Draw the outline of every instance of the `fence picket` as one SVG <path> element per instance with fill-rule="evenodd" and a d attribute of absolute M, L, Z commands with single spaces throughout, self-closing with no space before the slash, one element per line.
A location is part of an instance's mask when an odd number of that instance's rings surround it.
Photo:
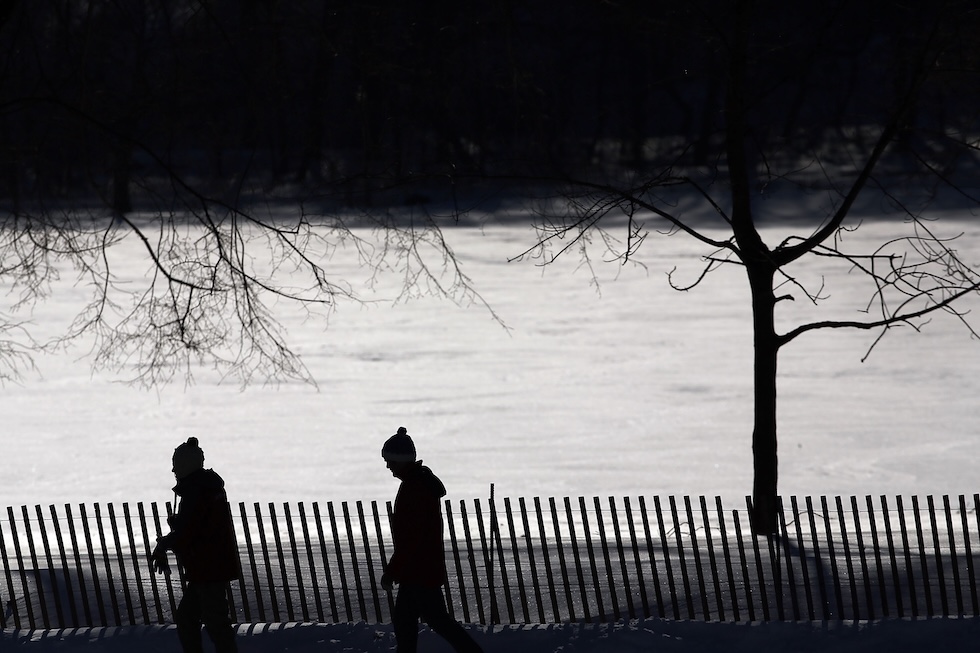
<path fill-rule="evenodd" d="M 691 590 L 691 586 L 689 574 L 687 567 L 686 557 L 684 553 L 685 548 L 682 537 L 682 526 L 678 514 L 675 498 L 673 495 L 668 498 L 672 523 L 672 527 L 675 537 L 678 560 L 678 565 L 680 569 L 689 619 L 695 619 L 694 602 Z"/>
<path fill-rule="evenodd" d="M 976 493 L 973 496 L 974 504 L 974 508 L 973 510 L 977 526 L 978 534 L 980 534 L 980 494 Z M 971 581 L 971 588 L 975 595 L 976 592 L 976 584 Z M 974 611 L 977 615 L 980 608 L 975 607 Z M 964 513 L 964 522 L 966 521 L 966 517 Z M 973 600 L 976 607 L 976 599 Z M 972 555 L 970 559 L 972 560 Z"/>
<path fill-rule="evenodd" d="M 79 513 L 82 525 L 86 548 L 88 552 L 89 563 L 92 576 L 92 581 L 94 589 L 96 606 L 98 607 L 100 620 L 97 625 L 108 625 L 108 622 L 105 609 L 105 603 L 102 596 L 102 589 L 96 565 L 96 556 L 91 537 L 91 531 L 89 526 L 84 504 L 79 504 Z"/>
<path fill-rule="evenodd" d="M 332 574 L 329 562 L 329 557 L 318 502 L 312 504 L 316 530 L 321 557 L 323 561 L 325 581 L 330 602 L 330 613 L 332 619 L 335 623 L 339 621 L 339 615 L 337 607 L 336 597 Z"/>
<path fill-rule="evenodd" d="M 866 556 L 861 525 L 856 496 L 851 496 L 851 505 L 860 564 L 864 582 L 866 603 L 867 602 L 868 619 L 876 619 L 875 614 L 872 588 L 870 574 Z"/>
<path fill-rule="evenodd" d="M 939 531 L 935 512 L 934 495 L 927 495 L 927 506 L 932 534 L 934 552 L 936 561 L 937 581 L 942 609 L 942 614 L 948 614 L 949 606 L 943 563 L 941 555 L 941 546 L 939 538 Z"/>
<path fill-rule="evenodd" d="M 94 504 L 94 513 L 102 552 L 107 584 L 107 588 L 115 622 L 113 625 L 119 626 L 123 625 L 118 596 L 116 589 L 116 582 L 113 573 L 110 548 L 106 538 L 105 528 L 103 524 L 103 519 L 99 502 Z"/>
<path fill-rule="evenodd" d="M 173 588 L 173 577 L 170 573 L 166 573 L 163 580 L 167 590 L 168 605 L 171 615 L 176 611 L 176 603 Z M 155 532 L 159 538 L 162 535 L 159 507 L 155 502 L 151 504 L 151 509 Z M 168 516 L 171 512 L 169 501 L 165 506 Z M 177 567 L 179 577 L 182 573 L 179 564 Z M 89 549 L 91 552 L 91 545 Z"/>
<path fill-rule="evenodd" d="M 681 619 L 679 604 L 674 577 L 671 563 L 669 549 L 669 543 L 665 526 L 660 498 L 655 495 L 654 502 L 659 532 L 665 564 L 666 574 L 668 582 L 668 589 L 670 596 L 674 619 Z"/>
<path fill-rule="evenodd" d="M 463 621 L 470 622 L 469 616 L 468 599 L 466 593 L 462 560 L 451 500 L 444 499 L 444 516 L 448 529 L 448 535 L 454 564 L 457 589 L 456 596 L 464 612 Z M 457 619 L 456 614 L 455 603 L 449 582 L 444 589 L 449 614 L 453 619 Z M 388 506 L 389 522 L 392 518 L 391 504 L 389 501 Z M 452 580 L 451 571 L 447 566 L 447 574 Z"/>
<path fill-rule="evenodd" d="M 575 523 L 570 498 L 565 496 L 564 503 L 566 521 L 569 531 L 569 538 L 573 556 L 573 561 L 575 565 L 576 577 L 583 610 L 584 618 L 588 622 L 591 618 L 591 612 L 587 595 L 584 571 L 582 565 L 580 548 L 575 533 Z"/>
<path fill-rule="evenodd" d="M 281 622 L 281 616 L 275 581 L 273 575 L 273 568 L 268 540 L 266 536 L 265 525 L 260 503 L 254 502 L 253 507 L 256 520 L 256 526 L 259 537 L 259 543 L 262 557 L 262 561 L 264 566 L 270 605 L 272 612 L 272 617 L 275 622 Z M 274 529 L 278 538 L 277 530 L 274 528 Z M 288 596 L 288 586 L 287 589 L 287 598 Z M 270 502 L 270 510 L 272 505 Z"/>
<path fill-rule="evenodd" d="M 932 617 L 934 616 L 931 587 L 931 582 L 927 559 L 927 556 L 919 508 L 918 497 L 913 495 L 912 499 L 913 513 L 915 524 L 922 571 L 922 583 L 926 605 L 927 616 Z"/>
<path fill-rule="evenodd" d="M 647 618 L 651 616 L 647 591 L 645 586 L 644 575 L 640 555 L 639 543 L 635 526 L 632 508 L 629 497 L 624 497 L 624 509 L 627 521 L 634 565 L 637 573 L 637 578 L 638 592 L 641 600 L 642 612 L 642 617 Z M 569 603 L 571 606 L 571 599 L 569 595 Z M 559 544 L 562 539 L 558 537 Z M 575 617 L 571 617 L 573 621 Z"/>
<path fill-rule="evenodd" d="M 725 612 L 723 602 L 717 563 L 708 512 L 705 497 L 700 496 L 700 509 L 702 524 L 704 528 L 704 539 L 706 547 L 706 552 L 711 578 L 711 586 L 716 599 L 717 620 L 724 621 Z M 707 596 L 703 589 L 702 589 L 705 599 L 705 618 L 710 620 L 712 616 L 709 610 Z M 707 584 L 702 580 L 702 588 Z"/>
<path fill-rule="evenodd" d="M 255 550 L 252 540 L 245 503 L 241 502 L 239 506 L 242 522 L 243 532 L 246 544 L 246 549 L 248 553 L 249 565 L 251 573 L 256 606 L 258 613 L 258 618 L 263 621 L 266 621 L 265 604 L 262 595 L 261 585 Z M 249 615 L 249 603 L 243 596 L 244 610 L 245 614 Z"/>
<path fill-rule="evenodd" d="M 481 589 L 488 589 L 488 598 L 489 620 L 482 623 L 488 623 L 492 625 L 499 622 L 499 612 L 496 600 L 496 596 L 492 590 L 493 567 L 490 553 L 493 542 L 488 543 L 487 532 L 483 518 L 483 511 L 480 503 L 480 499 L 477 498 L 473 500 L 478 532 L 480 540 L 480 548 L 482 552 L 485 572 L 486 570 L 487 583 L 476 585 L 477 591 L 482 595 Z"/>
<path fill-rule="evenodd" d="M 360 610 L 360 618 L 365 621 L 368 619 L 363 585 L 361 577 L 359 559 L 357 555 L 356 546 L 350 514 L 348 502 L 344 501 L 341 504 L 344 520 L 346 527 L 347 539 L 351 560 L 353 581 L 355 585 L 355 591 L 358 601 L 358 606 Z"/>
<path fill-rule="evenodd" d="M 54 531 L 57 545 L 60 557 L 61 567 L 64 573 L 65 584 L 66 588 L 66 596 L 71 617 L 71 621 L 69 625 L 76 627 L 81 625 L 79 619 L 76 603 L 75 593 L 69 569 L 69 563 L 62 533 L 56 509 L 54 505 L 49 505 L 49 511 L 51 516 L 52 530 Z M 149 622 L 148 615 L 145 622 Z"/>
<path fill-rule="evenodd" d="M 311 587 L 315 608 L 316 620 L 321 622 L 325 620 L 321 595 L 315 561 L 313 547 L 313 543 L 310 536 L 309 526 L 305 510 L 305 506 L 303 502 L 298 502 L 297 507 L 298 514 L 307 556 L 307 567 L 310 577 Z M 299 566 L 299 560 L 296 561 L 297 569 Z"/>
<path fill-rule="evenodd" d="M 460 501 L 460 511 L 463 528 L 463 532 L 466 545 L 467 558 L 471 575 L 477 612 L 481 623 L 487 623 L 481 592 L 474 548 L 474 543 L 472 538 L 467 514 L 464 501 Z M 526 527 L 526 516 L 525 518 L 525 529 Z M 540 604 L 540 594 L 538 598 Z"/>
<path fill-rule="evenodd" d="M 543 600 L 534 552 L 534 548 L 529 521 L 526 503 L 522 496 L 518 503 L 521 515 L 521 520 L 523 524 L 527 555 L 535 602 L 538 612 L 539 622 L 544 623 L 545 619 L 544 613 Z"/>
<path fill-rule="evenodd" d="M 719 524 L 719 529 L 725 565 L 733 617 L 736 622 L 740 621 L 740 615 L 735 578 L 735 570 L 732 563 L 731 552 L 729 545 L 727 531 L 725 523 L 724 512 L 720 496 L 715 496 L 715 509 L 718 516 Z M 722 597 L 719 597 L 719 606 L 723 605 Z"/>
<path fill-rule="evenodd" d="M 740 521 L 738 515 L 738 511 L 732 511 L 734 529 L 736 534 L 738 553 L 741 564 L 742 578 L 749 621 L 756 621 L 751 580 L 748 567 L 748 559 L 746 554 Z"/>
<path fill-rule="evenodd" d="M 511 502 L 509 498 L 505 497 L 504 501 L 506 518 L 508 523 L 508 532 L 511 543 L 519 594 L 521 608 L 523 613 L 524 623 L 530 623 L 529 608 L 529 604 L 521 561 L 519 554 L 518 538 L 516 534 Z"/>
<path fill-rule="evenodd" d="M 131 625 L 135 625 L 136 623 L 134 607 L 128 581 L 121 542 L 119 534 L 118 524 L 114 512 L 113 504 L 111 502 L 107 507 L 108 514 L 112 539 L 116 554 L 116 561 L 119 567 L 119 578 L 126 606 L 127 616 Z"/>
<path fill-rule="evenodd" d="M 148 566 L 148 574 L 150 581 L 153 600 L 156 610 L 157 623 L 163 622 L 163 614 L 161 601 L 157 579 L 157 575 L 152 568 L 151 558 L 152 552 L 148 530 L 148 523 L 143 503 L 138 501 L 137 506 L 137 513 L 139 518 L 144 545 L 145 562 Z"/>
<path fill-rule="evenodd" d="M 27 578 L 27 571 L 25 568 L 22 549 L 17 532 L 16 524 L 13 509 L 8 507 L 8 516 L 11 527 L 11 534 L 14 542 L 16 561 L 19 572 L 21 583 L 21 591 L 24 598 L 25 610 L 29 625 L 32 629 L 37 627 L 37 622 L 34 614 L 33 603 Z M 17 595 L 12 595 L 10 599 L 15 600 Z"/>
<path fill-rule="evenodd" d="M 807 618 L 811 621 L 815 619 L 812 591 L 812 587 L 809 575 L 809 568 L 802 530 L 801 517 L 798 506 L 797 498 L 794 495 L 791 499 L 791 508 L 793 516 L 794 528 L 796 535 L 797 548 L 799 555 L 801 570 L 801 578 L 804 591 L 804 597 L 806 602 Z"/>
<path fill-rule="evenodd" d="M 371 551 L 369 534 L 363 504 L 360 500 L 355 503 L 361 532 L 361 543 L 364 549 L 365 561 L 367 572 L 367 579 L 373 600 L 373 605 L 375 612 L 375 617 L 379 623 L 382 619 L 382 612 L 376 577 L 374 567 L 373 557 Z"/>
<path fill-rule="evenodd" d="M 457 535 L 455 527 L 455 521 L 453 517 L 451 502 L 446 499 L 445 504 L 446 516 L 455 566 L 459 597 L 463 611 L 463 617 L 465 621 L 470 622 L 470 615 L 467 594 L 465 588 L 465 580 Z M 453 601 L 449 600 L 448 603 L 450 615 L 455 619 Z"/>
<path fill-rule="evenodd" d="M 859 606 L 858 592 L 850 546 L 849 545 L 848 534 L 841 497 L 836 495 L 835 499 L 845 561 L 848 581 L 852 603 L 852 608 L 856 619 L 861 619 L 861 614 Z"/>
<path fill-rule="evenodd" d="M 377 501 L 372 501 L 371 505 L 374 522 L 378 548 L 381 562 L 381 571 L 383 572 L 387 567 L 387 560 L 384 539 L 382 533 L 382 524 Z M 389 614 L 393 613 L 394 609 L 394 600 L 390 592 L 386 592 L 387 602 Z"/>
<path fill-rule="evenodd" d="M 772 574 L 772 580 L 773 596 L 776 608 L 776 619 L 783 622 L 786 618 L 784 607 L 783 586 L 783 572 L 779 547 L 779 543 L 775 540 L 784 540 L 783 533 L 781 530 L 777 537 L 765 537 L 766 550 L 768 551 L 768 567 Z M 759 540 L 757 535 L 753 540 L 757 544 Z M 778 496 L 777 498 L 777 522 L 778 520 Z"/>
<path fill-rule="evenodd" d="M 543 565 L 545 569 L 546 576 L 548 584 L 549 596 L 551 600 L 552 613 L 554 621 L 560 621 L 559 611 L 553 572 L 548 546 L 548 538 L 546 533 L 540 499 L 539 497 L 534 497 L 533 501 L 541 548 Z"/>
<path fill-rule="evenodd" d="M 501 583 L 508 615 L 509 623 L 514 623 L 515 619 L 515 615 L 509 574 L 507 572 L 505 557 L 505 551 L 503 545 L 503 539 L 500 532 L 500 525 L 495 501 L 493 497 L 493 491 L 491 486 L 490 512 L 491 524 L 491 546 L 495 547 L 497 553 L 497 557 L 501 579 Z M 496 570 L 492 570 L 487 577 L 492 580 Z"/>
<path fill-rule="evenodd" d="M 821 605 L 821 610 L 824 620 L 829 620 L 831 617 L 831 607 L 826 585 L 826 574 L 824 570 L 826 566 L 824 563 L 820 553 L 819 538 L 816 523 L 816 518 L 815 511 L 813 507 L 812 498 L 808 496 L 805 501 L 806 509 L 811 536 L 811 542 L 813 549 L 813 558 L 816 566 L 815 571 L 820 599 Z"/>
<path fill-rule="evenodd" d="M 609 497 L 610 518 L 615 539 L 616 550 L 616 554 L 619 560 L 623 583 L 623 591 L 627 605 L 627 616 L 631 619 L 636 618 L 635 607 L 633 601 L 631 586 L 629 580 L 627 562 L 617 515 L 617 509 L 615 504 L 614 497 Z M 610 577 L 611 581 L 610 592 L 615 594 L 615 584 L 612 578 L 610 568 Z M 607 536 L 602 539 L 607 542 Z"/>
<path fill-rule="evenodd" d="M 334 550 L 338 567 L 338 573 L 341 590 L 346 608 L 346 613 L 348 621 L 354 621 L 352 607 L 344 562 L 343 559 L 342 549 L 333 502 L 328 502 L 327 507 L 328 515 L 334 546 Z"/>
<path fill-rule="evenodd" d="M 691 542 L 691 547 L 693 554 L 703 614 L 703 618 L 710 619 L 710 613 L 702 564 L 699 545 L 696 533 L 697 530 L 689 496 L 685 496 L 684 501 L 686 517 L 688 522 Z"/>
<path fill-rule="evenodd" d="M 915 588 L 914 573 L 914 568 L 911 548 L 909 542 L 908 530 L 902 498 L 901 496 L 896 496 L 896 504 L 898 512 L 905 562 L 906 571 L 909 589 L 910 608 L 911 612 L 910 616 L 914 618 L 919 616 L 918 608 L 917 593 Z"/>
<path fill-rule="evenodd" d="M 767 621 L 771 619 L 769 605 L 768 588 L 766 583 L 759 544 L 759 536 L 750 532 L 749 536 L 751 540 L 752 549 L 759 585 L 758 595 L 761 600 L 761 605 L 763 613 L 763 620 Z M 746 497 L 747 514 L 751 515 L 751 497 Z"/>
<path fill-rule="evenodd" d="M 12 571 L 5 541 L 3 523 L 0 521 L 0 561 L 3 565 L 9 600 L 8 604 L 14 621 L 14 627 L 18 629 L 22 627 L 20 620 L 20 615 L 17 608 L 16 593 L 14 588 Z M 0 623 L 2 623 L 4 628 L 8 627 L 5 612 L 0 618 Z M 18 543 L 15 535 L 11 535 L 14 546 Z M 8 508 L 8 514 L 11 509 Z"/>
<path fill-rule="evenodd" d="M 874 553 L 877 577 L 882 609 L 882 616 L 887 618 L 890 612 L 888 602 L 885 577 L 881 555 L 881 548 L 878 535 L 878 531 L 874 511 L 872 498 L 869 494 L 866 498 L 866 503 L 868 511 L 868 517 L 872 540 L 872 549 Z"/>
<path fill-rule="evenodd" d="M 135 584 L 137 589 L 137 597 L 144 624 L 151 624 L 150 620 L 146 598 L 145 589 L 145 585 L 142 579 L 141 566 L 141 561 L 139 560 L 129 505 L 126 501 L 123 505 L 124 524 L 130 553 Z"/>
<path fill-rule="evenodd" d="M 978 614 L 978 601 L 975 570 L 973 556 L 971 546 L 971 538 L 967 513 L 966 500 L 964 495 L 959 495 L 959 508 L 963 533 L 965 560 L 967 567 L 969 585 L 972 610 L 971 614 L 975 616 Z"/>
<path fill-rule="evenodd" d="M 660 575 L 657 566 L 654 544 L 644 497 L 640 495 L 639 504 L 642 524 L 647 553 L 649 559 L 651 572 L 651 580 L 654 587 L 654 591 L 657 610 L 657 616 L 662 619 L 665 617 L 665 609 L 660 579 Z"/>
<path fill-rule="evenodd" d="M 308 602 L 306 594 L 306 589 L 303 580 L 303 573 L 301 567 L 299 553 L 295 536 L 295 530 L 288 502 L 283 503 L 283 517 L 286 523 L 287 533 L 287 537 L 291 553 L 293 569 L 295 575 L 297 592 L 300 600 L 300 606 L 302 617 L 304 622 L 310 622 L 310 615 Z M 280 558 L 282 565 L 282 552 Z M 289 614 L 293 614 L 292 609 Z"/>
<path fill-rule="evenodd" d="M 44 517 L 41 505 L 35 506 L 38 522 L 44 559 L 47 566 L 46 570 L 50 579 L 53 600 L 58 623 L 64 623 L 64 612 L 60 595 L 57 574 L 52 555 L 46 527 L 44 523 Z M 37 571 L 39 580 L 41 575 L 40 570 Z"/>
<path fill-rule="evenodd" d="M 583 532 L 586 544 L 589 561 L 589 565 L 592 572 L 593 587 L 595 595 L 598 613 L 600 621 L 606 621 L 606 616 L 602 594 L 600 590 L 600 584 L 592 536 L 588 521 L 588 517 L 586 505 L 584 497 L 579 497 L 579 504 L 583 527 Z"/>
<path fill-rule="evenodd" d="M 958 616 L 964 614 L 964 606 L 959 574 L 958 563 L 956 554 L 955 537 L 953 530 L 951 508 L 948 494 L 943 496 L 943 505 L 946 518 L 947 535 L 950 554 L 950 562 L 952 578 Z"/>
<path fill-rule="evenodd" d="M 30 557 L 31 568 L 30 570 L 33 578 L 36 584 L 37 597 L 41 614 L 42 623 L 49 623 L 49 618 L 46 599 L 40 569 L 38 563 L 36 548 L 30 521 L 29 512 L 27 506 L 22 506 L 22 515 L 24 523 L 24 530 L 26 535 Z"/>
<path fill-rule="evenodd" d="M 889 560 L 892 571 L 892 582 L 894 589 L 896 616 L 900 618 L 905 616 L 903 607 L 901 579 L 890 519 L 886 496 L 881 494 L 880 503 L 882 512 L 884 528 L 886 534 L 887 548 L 889 555 Z M 883 592 L 885 584 L 882 580 Z"/>
<path fill-rule="evenodd" d="M 267 559 L 270 566 L 269 578 L 271 595 L 276 596 L 281 592 L 285 606 L 285 614 L 293 614 L 292 589 L 286 563 L 284 550 L 275 505 L 271 501 L 268 505 L 270 524 L 275 546 L 275 558 L 278 562 L 281 585 L 275 585 L 272 579 L 271 563 L 272 555 Z M 275 602 L 274 606 L 279 605 Z"/>
<path fill-rule="evenodd" d="M 801 617 L 799 607 L 796 579 L 793 566 L 793 558 L 787 524 L 785 516 L 785 507 L 781 497 L 777 497 L 778 521 L 780 529 L 779 543 L 773 543 L 771 537 L 770 546 L 776 546 L 777 558 L 774 563 L 776 567 L 780 568 L 778 556 L 780 542 L 782 546 L 782 554 L 785 560 L 787 587 L 790 597 L 790 603 L 794 620 L 799 621 Z M 777 587 L 781 587 L 781 582 L 777 579 Z M 782 591 L 776 594 L 781 595 Z M 805 560 L 803 562 L 805 568 Z"/>
<path fill-rule="evenodd" d="M 554 529 L 555 541 L 559 564 L 559 568 L 561 576 L 561 584 L 564 589 L 566 610 L 568 614 L 568 619 L 573 622 L 576 621 L 574 605 L 572 597 L 572 590 L 563 543 L 558 514 L 554 497 L 549 497 L 549 505 L 552 527 Z M 562 619 L 559 613 L 556 609 L 555 620 Z"/>

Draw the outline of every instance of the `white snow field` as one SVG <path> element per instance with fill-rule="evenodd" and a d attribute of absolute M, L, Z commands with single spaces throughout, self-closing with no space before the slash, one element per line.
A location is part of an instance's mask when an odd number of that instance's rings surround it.
<path fill-rule="evenodd" d="M 598 288 L 572 251 L 552 267 L 506 261 L 534 241 L 526 226 L 490 226 L 448 229 L 445 235 L 477 289 L 507 327 L 495 321 L 484 307 L 427 298 L 392 305 L 398 282 L 386 277 L 367 305 L 342 304 L 326 329 L 280 307 L 291 341 L 302 354 L 320 388 L 299 384 L 241 389 L 234 383 L 220 384 L 204 369 L 189 388 L 179 383 L 148 392 L 91 372 L 83 346 L 63 355 L 37 357 L 38 370 L 3 388 L 6 469 L 0 479 L 0 503 L 13 506 L 69 502 L 161 500 L 170 498 L 172 449 L 192 434 L 200 438 L 209 465 L 225 477 L 231 499 L 245 501 L 390 499 L 396 487 L 380 459 L 380 444 L 402 424 L 415 437 L 420 456 L 443 478 L 453 498 L 485 497 L 494 482 L 497 496 L 719 495 L 736 502 L 751 491 L 751 340 L 749 295 L 742 269 L 731 266 L 712 272 L 696 290 L 678 293 L 668 286 L 665 274 L 676 266 L 681 280 L 690 282 L 700 271 L 699 255 L 712 253 L 685 236 L 651 235 L 638 254 L 639 265 L 595 264 Z M 861 362 L 877 333 L 830 329 L 804 335 L 782 350 L 779 375 L 780 489 L 783 495 L 974 493 L 977 489 L 980 345 L 954 317 L 939 313 L 918 334 L 911 328 L 895 329 Z M 793 271 L 815 287 L 823 279 L 828 300 L 815 309 L 792 287 L 796 300 L 778 303 L 781 329 L 808 319 L 859 318 L 872 290 L 855 275 L 819 259 Z M 38 334 L 55 334 L 75 315 L 83 291 L 67 278 L 33 314 Z M 894 223 L 869 222 L 845 238 L 848 249 L 867 251 L 901 231 Z M 980 259 L 980 226 L 962 219 L 936 223 L 948 233 L 966 232 L 957 247 L 969 258 Z M 117 254 L 134 279 L 143 276 L 148 266 L 135 243 Z M 363 280 L 368 273 L 338 259 L 338 277 Z"/>
<path fill-rule="evenodd" d="M 453 499 L 486 497 L 493 482 L 497 497 L 708 495 L 738 502 L 751 491 L 751 328 L 748 286 L 740 267 L 722 266 L 690 293 L 671 290 L 665 274 L 676 267 L 679 280 L 694 281 L 711 250 L 682 235 L 651 234 L 632 265 L 594 262 L 598 285 L 573 251 L 548 268 L 527 260 L 506 262 L 535 241 L 527 222 L 518 219 L 445 230 L 465 273 L 506 328 L 479 304 L 459 306 L 433 297 L 393 303 L 399 280 L 386 278 L 369 291 L 366 272 L 340 254 L 334 261 L 337 277 L 350 279 L 373 302 L 341 305 L 326 329 L 281 306 L 282 318 L 319 387 L 297 384 L 241 389 L 200 369 L 193 385 L 176 384 L 146 392 L 90 370 L 84 346 L 58 356 L 40 356 L 21 382 L 4 387 L 4 470 L 0 477 L 0 503 L 6 506 L 171 500 L 171 451 L 191 434 L 199 437 L 209 465 L 224 476 L 231 501 L 387 500 L 397 487 L 380 458 L 380 444 L 402 424 L 413 434 L 421 457 L 445 482 Z M 939 313 L 922 330 L 894 329 L 861 363 L 877 332 L 834 330 L 806 334 L 783 349 L 779 375 L 780 490 L 783 495 L 973 495 L 977 490 L 980 345 L 954 316 Z M 480 637 L 487 651 L 811 651 L 932 650 L 937 638 L 946 650 L 973 650 L 980 633 L 975 619 L 852 625 L 730 625 L 646 621 L 599 628 L 560 626 L 504 630 Z M 848 269 L 820 258 L 797 265 L 792 274 L 829 297 L 816 308 L 793 286 L 784 288 L 797 299 L 777 305 L 780 329 L 813 319 L 859 318 L 873 291 Z M 241 637 L 241 651 L 393 651 L 390 628 L 358 625 L 262 626 Z M 139 629 L 3 635 L 0 650 L 177 651 L 172 629 Z M 56 334 L 73 318 L 85 289 L 66 279 L 31 316 L 39 337 Z M 946 235 L 964 232 L 956 247 L 970 264 L 980 264 L 980 228 L 968 214 L 949 213 L 932 226 Z M 844 238 L 846 249 L 866 253 L 906 229 L 899 219 L 870 220 Z M 148 265 L 134 243 L 113 254 L 134 280 L 144 275 Z M 421 651 L 445 651 L 437 637 L 425 634 Z M 766 232 L 776 241 L 785 229 Z M 977 308 L 972 298 L 960 308 Z"/>

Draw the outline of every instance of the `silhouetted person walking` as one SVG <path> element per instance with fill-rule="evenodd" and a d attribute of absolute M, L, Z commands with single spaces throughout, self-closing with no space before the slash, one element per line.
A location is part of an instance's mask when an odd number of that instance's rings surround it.
<path fill-rule="evenodd" d="M 170 573 L 167 550 L 173 550 L 179 565 L 183 568 L 186 586 L 175 615 L 178 636 L 185 653 L 203 653 L 201 626 L 205 627 L 217 653 L 233 653 L 237 651 L 236 636 L 229 613 L 227 594 L 229 582 L 239 577 L 240 567 L 236 538 L 222 478 L 212 470 L 203 468 L 204 456 L 196 437 L 192 437 L 176 448 L 173 455 L 173 472 L 177 480 L 174 492 L 181 501 L 170 521 L 171 532 L 159 538 L 152 554 L 152 568 L 159 573 Z"/>
<path fill-rule="evenodd" d="M 396 434 L 384 443 L 382 455 L 393 475 L 401 481 L 394 503 L 392 521 L 393 552 L 381 580 L 382 587 L 389 592 L 395 583 L 399 585 L 393 616 L 393 623 L 398 653 L 415 653 L 417 649 L 418 627 L 420 619 L 461 653 L 483 653 L 481 649 L 460 624 L 449 616 L 442 589 L 447 580 L 441 502 L 446 493 L 445 485 L 421 461 L 417 461 L 414 443 L 404 427 L 399 427 Z"/>

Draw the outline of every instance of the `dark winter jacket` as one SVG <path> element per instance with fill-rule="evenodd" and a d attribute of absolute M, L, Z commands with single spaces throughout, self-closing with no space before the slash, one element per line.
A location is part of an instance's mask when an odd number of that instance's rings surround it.
<path fill-rule="evenodd" d="M 447 580 L 443 534 L 443 520 L 441 510 L 441 500 L 446 494 L 445 486 L 430 470 L 418 461 L 405 472 L 394 502 L 392 521 L 392 534 L 394 549 L 386 572 L 393 582 L 432 588 L 441 587 Z"/>
<path fill-rule="evenodd" d="M 222 582 L 237 579 L 241 573 L 237 543 L 223 481 L 219 475 L 210 469 L 200 469 L 179 480 L 174 490 L 180 501 L 176 514 L 171 519 L 171 533 L 165 537 L 166 547 L 174 551 L 178 563 L 183 568 L 186 580 L 192 582 Z"/>

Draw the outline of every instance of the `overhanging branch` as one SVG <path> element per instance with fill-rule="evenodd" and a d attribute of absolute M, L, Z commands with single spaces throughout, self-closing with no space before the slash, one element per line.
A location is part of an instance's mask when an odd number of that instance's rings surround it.
<path fill-rule="evenodd" d="M 800 326 L 779 337 L 779 346 L 786 344 L 805 333 L 820 329 L 828 329 L 851 328 L 866 330 L 890 326 L 902 323 L 906 323 L 938 311 L 947 309 L 961 297 L 980 290 L 980 281 L 961 289 L 942 300 L 918 310 L 893 315 L 879 320 L 867 321 L 835 321 L 831 320 L 808 323 Z"/>

